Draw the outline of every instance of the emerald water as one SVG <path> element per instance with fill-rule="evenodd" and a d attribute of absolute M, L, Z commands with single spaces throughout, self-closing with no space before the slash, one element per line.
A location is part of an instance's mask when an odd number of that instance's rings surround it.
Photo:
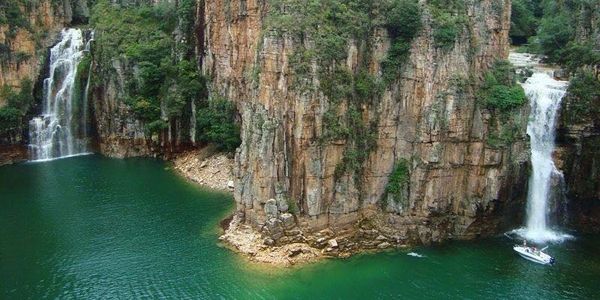
<path fill-rule="evenodd" d="M 160 161 L 141 159 L 119 160 L 93 156 L 85 156 L 40 163 L 32 163 L 0 167 L 0 298 L 7 299 L 75 298 L 80 299 L 185 298 L 292 299 L 405 298 L 526 299 L 599 298 L 600 261 L 598 236 L 581 237 L 550 247 L 548 252 L 557 258 L 557 264 L 552 267 L 538 265 L 520 258 L 511 250 L 512 243 L 504 237 L 472 242 L 454 242 L 432 247 L 410 249 L 426 257 L 420 258 L 407 255 L 409 250 L 357 256 L 346 260 L 329 260 L 300 268 L 278 269 L 253 265 L 218 244 L 218 222 L 233 209 L 231 196 L 202 190 L 177 176 Z"/>

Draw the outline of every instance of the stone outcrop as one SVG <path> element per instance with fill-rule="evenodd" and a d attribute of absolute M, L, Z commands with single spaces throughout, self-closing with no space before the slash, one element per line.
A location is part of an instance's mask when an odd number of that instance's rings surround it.
<path fill-rule="evenodd" d="M 381 248 L 408 243 L 428 243 L 453 238 L 463 239 L 492 234 L 509 224 L 513 226 L 521 221 L 526 193 L 528 158 L 528 147 L 524 126 L 518 129 L 516 141 L 510 147 L 495 149 L 485 143 L 497 118 L 476 102 L 476 90 L 484 73 L 495 60 L 507 58 L 510 1 L 467 1 L 467 26 L 451 50 L 440 50 L 433 42 L 430 16 L 424 15 L 424 28 L 412 44 L 409 62 L 400 78 L 387 87 L 378 102 L 360 115 L 365 123 L 376 127 L 375 147 L 357 170 L 336 175 L 336 169 L 344 159 L 347 140 L 318 143 L 325 130 L 324 115 L 331 103 L 319 90 L 318 69 L 329 67 L 312 64 L 313 71 L 304 80 L 310 87 L 301 91 L 293 88 L 294 76 L 289 58 L 301 43 L 290 37 L 273 35 L 262 30 L 269 8 L 267 2 L 254 0 L 238 1 L 205 0 L 205 44 L 204 71 L 211 83 L 211 93 L 235 101 L 241 116 L 243 141 L 236 154 L 235 179 L 237 209 L 244 223 L 270 237 L 278 245 L 305 239 L 313 246 L 329 248 L 322 242 L 335 237 L 340 248 Z M 385 29 L 377 28 L 368 42 L 373 52 L 368 63 L 371 73 L 381 77 L 381 63 L 390 44 Z M 386 185 L 396 163 L 402 159 L 408 162 L 410 174 L 400 200 L 386 194 Z M 364 49 L 358 41 L 350 41 L 347 46 L 347 68 L 355 71 Z M 297 225 L 289 230 L 282 228 L 281 214 L 287 211 L 294 213 Z M 524 107 L 518 114 L 522 124 L 526 124 L 528 110 Z M 373 240 L 380 235 L 385 236 L 385 242 Z M 467 85 L 456 84 L 466 78 Z"/>
<path fill-rule="evenodd" d="M 558 131 L 557 157 L 567 185 L 567 214 L 569 218 L 569 223 L 579 229 L 588 232 L 600 232 L 600 127 L 596 124 L 572 124 L 561 122 Z M 572 99 L 567 96 L 563 105 L 563 109 L 568 109 L 569 103 Z"/>

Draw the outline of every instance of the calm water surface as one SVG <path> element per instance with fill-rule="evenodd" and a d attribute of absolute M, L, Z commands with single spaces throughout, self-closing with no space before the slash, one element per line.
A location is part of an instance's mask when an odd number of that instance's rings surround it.
<path fill-rule="evenodd" d="M 331 260 L 300 268 L 282 270 L 251 265 L 217 244 L 218 221 L 234 208 L 230 196 L 199 189 L 177 176 L 162 162 L 142 159 L 119 160 L 93 156 L 86 156 L 41 163 L 34 163 L 0 167 L 0 299 L 37 299 L 44 298 L 77 299 L 185 298 L 267 299 L 439 298 L 484 299 L 506 298 L 523 299 L 600 299 L 600 244 L 598 236 L 589 236 L 550 247 L 549 252 L 557 257 L 558 264 L 553 267 L 544 267 L 521 259 L 512 252 L 510 241 L 500 238 L 474 242 L 456 242 L 434 247 L 412 249 L 425 257 L 419 258 L 406 255 L 409 250 L 358 256 L 345 260 Z"/>

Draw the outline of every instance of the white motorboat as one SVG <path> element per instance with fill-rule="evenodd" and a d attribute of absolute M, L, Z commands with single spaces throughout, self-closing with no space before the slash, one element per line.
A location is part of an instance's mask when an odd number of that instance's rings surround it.
<path fill-rule="evenodd" d="M 525 245 L 515 245 L 513 248 L 520 256 L 528 260 L 541 264 L 546 265 L 550 265 L 554 264 L 555 260 L 553 257 L 543 252 L 547 247 L 540 250 L 533 247 L 529 247 Z"/>

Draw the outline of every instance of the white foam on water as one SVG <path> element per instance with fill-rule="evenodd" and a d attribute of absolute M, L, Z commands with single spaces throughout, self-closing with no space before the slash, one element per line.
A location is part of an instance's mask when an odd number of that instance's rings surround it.
<path fill-rule="evenodd" d="M 409 256 L 421 258 L 423 258 L 426 256 L 417 253 L 415 252 L 410 252 L 406 254 Z"/>

